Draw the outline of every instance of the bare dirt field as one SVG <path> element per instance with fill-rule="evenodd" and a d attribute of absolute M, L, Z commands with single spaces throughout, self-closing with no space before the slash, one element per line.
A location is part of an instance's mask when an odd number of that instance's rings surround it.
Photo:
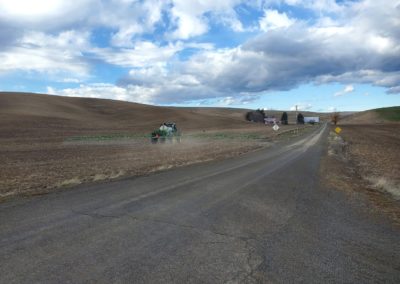
<path fill-rule="evenodd" d="M 271 128 L 264 125 L 245 121 L 244 116 L 247 110 L 236 109 L 159 107 L 109 100 L 58 97 L 44 95 L 0 93 L 0 181 L 0 199 L 18 195 L 40 194 L 78 184 L 146 174 L 174 167 L 205 161 L 230 157 L 270 145 L 276 139 L 285 139 L 293 134 L 278 136 Z M 151 145 L 149 137 L 149 133 L 165 121 L 175 121 L 183 133 L 182 143 L 178 144 L 165 144 Z M 281 126 L 280 132 L 284 132 L 298 127 L 295 125 Z"/>
<path fill-rule="evenodd" d="M 338 126 L 343 130 L 338 136 L 332 131 L 329 138 L 329 143 L 328 154 L 323 160 L 321 169 L 326 182 L 339 189 L 344 190 L 350 194 L 355 194 L 360 193 L 365 194 L 377 207 L 370 210 L 382 210 L 392 216 L 394 220 L 400 223 L 400 123 L 386 120 L 375 113 L 366 113 L 357 117 L 354 121 L 348 120 Z M 368 120 L 373 118 L 373 123 L 367 123 Z"/>

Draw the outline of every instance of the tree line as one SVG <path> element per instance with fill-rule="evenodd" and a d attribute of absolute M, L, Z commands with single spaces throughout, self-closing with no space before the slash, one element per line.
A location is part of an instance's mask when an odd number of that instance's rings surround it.
<path fill-rule="evenodd" d="M 260 122 L 264 123 L 266 118 L 268 117 L 263 109 L 258 109 L 256 110 L 247 112 L 245 116 L 246 120 L 254 122 Z M 287 112 L 283 112 L 280 120 L 281 124 L 288 125 L 288 116 Z M 297 122 L 297 124 L 304 124 L 304 116 L 300 113 L 299 113 L 296 120 Z"/>

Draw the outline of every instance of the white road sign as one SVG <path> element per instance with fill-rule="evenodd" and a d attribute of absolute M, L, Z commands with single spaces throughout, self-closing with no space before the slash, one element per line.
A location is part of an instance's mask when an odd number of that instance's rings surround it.
<path fill-rule="evenodd" d="M 272 128 L 274 129 L 272 130 L 278 131 L 279 129 L 279 127 L 276 123 Z"/>

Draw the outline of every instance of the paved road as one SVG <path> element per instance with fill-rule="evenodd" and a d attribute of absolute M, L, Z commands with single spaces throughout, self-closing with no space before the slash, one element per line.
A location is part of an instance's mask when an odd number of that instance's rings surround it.
<path fill-rule="evenodd" d="M 350 199 L 340 192 L 321 187 L 318 182 L 319 162 L 327 132 L 323 129 L 293 144 L 279 145 L 230 160 L 191 166 L 149 176 L 84 187 L 39 197 L 0 204 L 0 283 L 232 283 L 400 283 L 400 230 L 391 226 L 384 216 L 372 216 L 364 210 L 367 201 Z"/>

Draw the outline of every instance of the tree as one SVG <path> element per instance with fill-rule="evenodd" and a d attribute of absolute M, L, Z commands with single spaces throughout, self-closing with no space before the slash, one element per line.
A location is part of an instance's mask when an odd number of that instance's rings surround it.
<path fill-rule="evenodd" d="M 245 117 L 247 121 L 251 121 L 251 113 L 253 112 L 247 112 L 245 116 Z"/>
<path fill-rule="evenodd" d="M 281 117 L 281 123 L 285 125 L 288 125 L 288 114 L 285 112 L 284 111 Z"/>
<path fill-rule="evenodd" d="M 331 121 L 334 125 L 338 125 L 337 124 L 340 118 L 340 114 L 337 112 L 333 112 L 331 116 Z"/>
<path fill-rule="evenodd" d="M 266 115 L 265 116 L 265 112 L 264 109 L 258 109 L 255 111 L 263 115 L 264 119 Z"/>
<path fill-rule="evenodd" d="M 254 122 L 259 122 L 264 123 L 264 120 L 265 114 L 259 110 L 255 110 L 257 111 L 253 111 L 247 112 L 245 116 L 246 120 Z"/>
<path fill-rule="evenodd" d="M 304 124 L 304 117 L 300 112 L 297 116 L 297 124 Z"/>

